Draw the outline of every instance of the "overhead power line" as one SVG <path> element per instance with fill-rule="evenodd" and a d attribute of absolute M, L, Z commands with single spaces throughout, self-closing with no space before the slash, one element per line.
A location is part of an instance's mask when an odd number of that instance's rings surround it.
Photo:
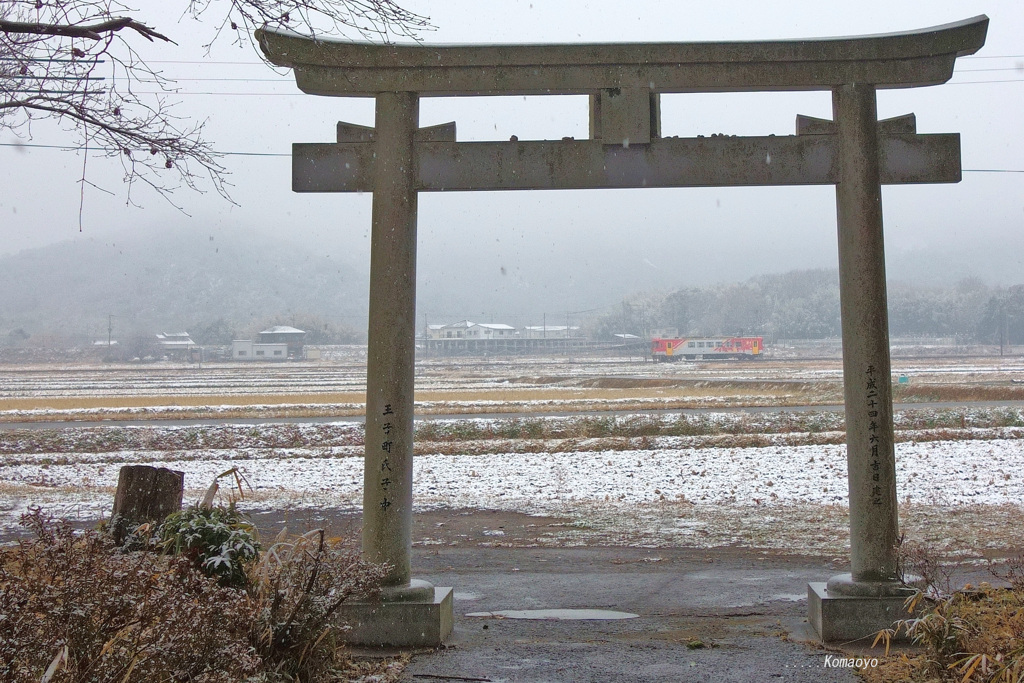
<path fill-rule="evenodd" d="M 28 148 L 49 149 L 58 149 L 64 151 L 75 151 L 81 148 L 75 146 L 61 145 L 51 145 L 35 143 L 0 143 L 0 147 Z M 213 152 L 216 154 L 227 156 L 239 156 L 292 157 L 290 153 L 248 152 L 228 152 Z M 119 151 L 121 150 L 108 147 L 91 147 L 90 151 L 111 152 Z"/>
<path fill-rule="evenodd" d="M 133 91 L 133 94 L 142 95 L 204 96 L 284 97 L 309 97 L 303 92 L 258 92 L 246 91 L 242 92 L 220 91 L 193 91 L 170 89 L 168 90 L 146 91 Z M 964 81 L 950 81 L 943 85 L 964 85 L 985 84 L 1018 83 L 1024 82 L 1024 78 L 1016 79 L 999 79 Z M 290 83 L 286 81 L 278 81 L 283 84 Z M 238 79 L 243 81 L 246 79 Z"/>
<path fill-rule="evenodd" d="M 75 151 L 80 148 L 66 145 L 53 145 L 34 143 L 0 143 L 0 147 L 32 148 L 47 149 L 57 149 L 65 151 Z M 225 156 L 244 156 L 267 157 L 291 157 L 291 153 L 252 152 L 232 151 L 215 152 Z M 961 169 L 965 173 L 1024 173 L 1024 169 Z M 112 148 L 92 148 L 93 151 L 119 151 Z"/>

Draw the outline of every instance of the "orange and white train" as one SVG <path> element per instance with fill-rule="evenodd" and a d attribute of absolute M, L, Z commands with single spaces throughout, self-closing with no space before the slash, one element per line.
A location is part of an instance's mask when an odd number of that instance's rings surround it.
<path fill-rule="evenodd" d="M 699 360 L 735 358 L 742 359 L 756 359 L 762 357 L 764 346 L 762 337 L 718 337 L 714 338 L 653 338 L 651 352 L 653 361 L 660 362 L 683 360 Z"/>

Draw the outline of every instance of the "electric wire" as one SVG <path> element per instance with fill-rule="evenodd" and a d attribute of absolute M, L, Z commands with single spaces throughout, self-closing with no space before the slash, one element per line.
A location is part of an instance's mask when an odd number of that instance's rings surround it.
<path fill-rule="evenodd" d="M 66 151 L 77 151 L 79 147 L 66 145 L 52 145 L 36 143 L 0 143 L 0 147 L 24 148 L 55 149 Z M 292 153 L 255 152 L 233 151 L 218 151 L 213 153 L 222 156 L 274 157 L 291 157 Z M 1024 173 L 1024 169 L 962 169 L 962 173 Z M 119 151 L 112 148 L 93 148 L 93 150 L 106 152 Z"/>

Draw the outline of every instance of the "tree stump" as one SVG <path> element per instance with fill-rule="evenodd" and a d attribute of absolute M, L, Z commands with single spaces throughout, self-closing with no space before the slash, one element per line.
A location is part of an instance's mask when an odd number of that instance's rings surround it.
<path fill-rule="evenodd" d="M 115 495 L 111 520 L 111 531 L 116 543 L 121 544 L 130 529 L 147 522 L 162 522 L 168 515 L 180 510 L 183 498 L 184 473 L 163 468 L 138 465 L 120 468 L 118 485 Z"/>

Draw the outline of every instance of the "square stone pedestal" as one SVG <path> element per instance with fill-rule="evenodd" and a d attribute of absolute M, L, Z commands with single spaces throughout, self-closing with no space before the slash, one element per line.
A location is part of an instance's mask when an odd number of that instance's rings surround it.
<path fill-rule="evenodd" d="M 873 639 L 879 631 L 892 627 L 895 622 L 916 616 L 907 612 L 905 607 L 906 597 L 863 597 L 829 596 L 825 582 L 813 582 L 808 584 L 808 620 L 824 642 L 847 642 L 867 638 Z M 902 628 L 893 641 L 907 641 L 906 631 Z"/>
<path fill-rule="evenodd" d="M 439 647 L 452 632 L 454 620 L 453 613 L 453 587 L 434 587 L 434 602 L 359 602 L 345 603 L 339 608 L 340 616 L 352 628 L 343 635 L 344 642 L 354 645 L 381 647 L 385 646 L 400 647 Z"/>

